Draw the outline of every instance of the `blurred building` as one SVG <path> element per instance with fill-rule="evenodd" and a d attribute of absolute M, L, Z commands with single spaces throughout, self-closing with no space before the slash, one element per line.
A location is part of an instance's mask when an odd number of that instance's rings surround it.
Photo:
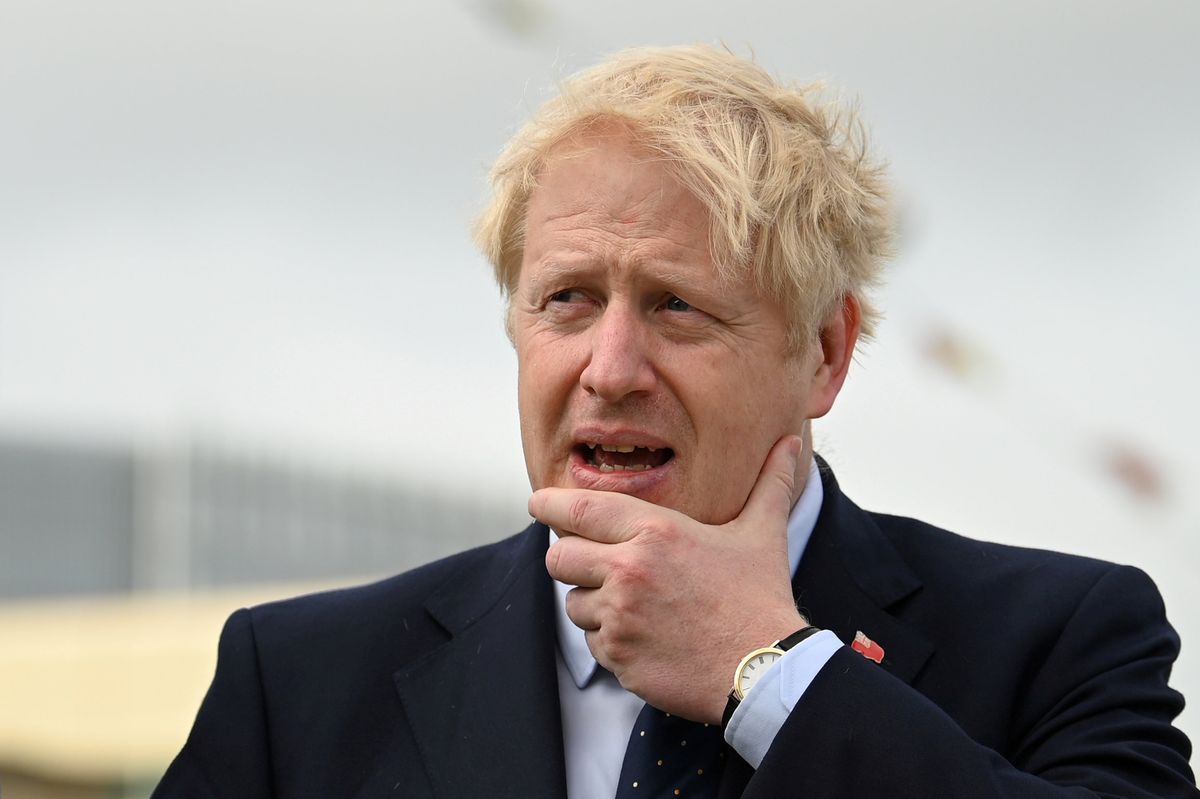
<path fill-rule="evenodd" d="M 518 502 L 503 506 L 467 492 L 458 497 L 412 485 L 396 477 L 321 466 L 301 459 L 253 453 L 201 441 L 155 449 L 26 441 L 0 440 L 0 598 L 155 589 L 214 587 L 253 582 L 318 579 L 395 572 L 516 531 L 529 522 Z"/>

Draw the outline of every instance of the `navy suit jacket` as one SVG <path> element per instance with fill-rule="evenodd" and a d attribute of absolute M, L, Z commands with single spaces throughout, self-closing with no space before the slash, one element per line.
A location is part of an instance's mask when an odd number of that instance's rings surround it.
<path fill-rule="evenodd" d="M 1189 767 L 1190 744 L 1171 723 L 1184 703 L 1166 682 L 1179 645 L 1154 585 L 1141 571 L 1094 560 L 972 541 L 914 520 L 864 512 L 842 495 L 829 470 L 823 470 L 825 502 L 794 582 L 799 606 L 813 622 L 849 643 L 860 630 L 886 651 L 880 665 L 845 647 L 818 673 L 756 771 L 732 754 L 722 778 L 721 797 L 973 797 L 1198 796 Z M 547 529 L 536 523 L 515 537 L 457 555 L 376 584 L 270 604 L 234 613 L 222 633 L 216 674 L 186 744 L 158 786 L 154 797 L 346 797 L 560 797 L 565 795 L 552 586 L 544 565 Z"/>

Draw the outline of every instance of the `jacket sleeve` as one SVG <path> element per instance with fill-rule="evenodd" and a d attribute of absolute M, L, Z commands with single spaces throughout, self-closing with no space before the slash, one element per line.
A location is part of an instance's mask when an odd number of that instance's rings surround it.
<path fill-rule="evenodd" d="M 216 672 L 185 745 L 170 766 L 152 795 L 152 799 L 171 799 L 178 797 L 213 799 L 253 799 L 271 796 L 270 760 L 265 709 L 253 629 L 249 610 L 242 609 L 233 614 L 226 623 L 220 638 Z"/>
<path fill-rule="evenodd" d="M 782 727 L 744 793 L 745 798 L 791 796 L 819 799 L 850 797 L 1018 797 L 1025 799 L 1104 797 L 1200 797 L 1188 764 L 1191 744 L 1171 722 L 1183 707 L 1182 697 L 1166 684 L 1180 643 L 1166 621 L 1161 597 L 1147 576 L 1130 567 L 1113 567 L 1087 592 L 1060 632 L 1056 645 L 1029 669 L 1023 705 L 1012 709 L 1009 745 L 1003 754 L 974 742 L 949 715 L 922 694 L 848 648 L 839 650 L 816 677 Z"/>

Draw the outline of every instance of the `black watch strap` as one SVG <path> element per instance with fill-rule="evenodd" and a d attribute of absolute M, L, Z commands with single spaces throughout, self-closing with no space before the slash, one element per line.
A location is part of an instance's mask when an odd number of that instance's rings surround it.
<path fill-rule="evenodd" d="M 786 652 L 808 638 L 822 630 L 814 626 L 809 625 L 780 640 L 774 646 Z M 721 724 L 723 730 L 727 727 L 740 702 L 732 690 L 728 696 L 728 700 L 723 713 Z"/>
<path fill-rule="evenodd" d="M 781 640 L 775 645 L 780 649 L 786 652 L 808 638 L 821 631 L 819 628 L 809 625 Z"/>
<path fill-rule="evenodd" d="M 734 713 L 740 704 L 740 702 L 732 690 L 728 696 L 727 702 L 722 717 L 721 724 L 722 730 L 726 729 Z"/>

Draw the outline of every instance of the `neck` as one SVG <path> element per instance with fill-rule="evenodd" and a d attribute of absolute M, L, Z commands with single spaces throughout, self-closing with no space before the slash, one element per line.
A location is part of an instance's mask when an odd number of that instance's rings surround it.
<path fill-rule="evenodd" d="M 803 492 L 810 473 L 810 466 L 813 457 L 812 420 L 805 420 L 799 433 L 803 442 L 801 452 L 797 458 L 794 476 L 794 486 L 790 503 L 793 508 Z"/>

